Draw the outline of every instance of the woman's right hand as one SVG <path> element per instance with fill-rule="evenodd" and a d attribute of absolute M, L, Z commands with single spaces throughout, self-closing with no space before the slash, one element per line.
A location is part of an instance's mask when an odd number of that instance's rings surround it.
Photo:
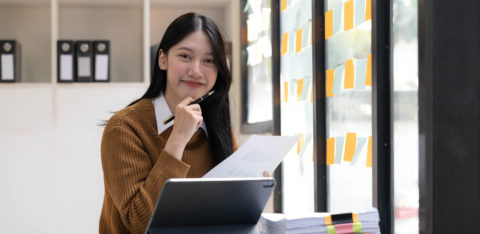
<path fill-rule="evenodd" d="M 165 146 L 165 150 L 169 153 L 176 157 L 177 159 L 181 160 L 186 144 L 189 142 L 195 131 L 199 128 L 202 123 L 203 119 L 201 109 L 199 104 L 188 105 L 195 100 L 190 97 L 187 97 L 180 102 L 176 107 L 175 112 L 175 118 L 173 128 Z"/>

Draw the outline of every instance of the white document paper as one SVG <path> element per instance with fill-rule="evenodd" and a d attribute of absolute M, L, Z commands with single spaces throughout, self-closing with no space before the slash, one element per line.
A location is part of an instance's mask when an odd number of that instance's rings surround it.
<path fill-rule="evenodd" d="M 300 136 L 263 136 L 253 135 L 236 151 L 226 159 L 208 172 L 203 178 L 216 178 L 239 177 L 263 177 L 263 172 L 266 171 L 272 174 L 274 170 L 297 142 Z"/>
<path fill-rule="evenodd" d="M 89 77 L 91 74 L 91 69 L 90 58 L 88 57 L 78 57 L 78 68 L 77 66 L 78 72 L 78 76 L 83 77 Z"/>
<path fill-rule="evenodd" d="M 104 81 L 106 81 L 108 78 L 108 62 L 109 56 L 107 55 L 96 55 L 95 58 L 95 80 Z"/>
<path fill-rule="evenodd" d="M 73 71 L 72 73 L 73 65 L 73 56 L 71 55 L 67 55 L 63 54 L 61 55 L 60 56 L 60 80 L 70 81 L 73 80 Z"/>
<path fill-rule="evenodd" d="M 14 58 L 12 54 L 2 54 L 1 56 L 1 60 L 2 64 L 1 65 L 1 69 L 2 73 L 0 78 L 3 80 L 13 80 L 14 78 L 14 61 L 13 63 Z"/>

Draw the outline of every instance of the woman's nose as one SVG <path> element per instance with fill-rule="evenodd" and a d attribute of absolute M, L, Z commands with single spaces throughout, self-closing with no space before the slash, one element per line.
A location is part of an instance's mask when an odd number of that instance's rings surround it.
<path fill-rule="evenodd" d="M 193 61 L 191 64 L 190 68 L 189 69 L 189 76 L 196 77 L 200 77 L 202 75 L 201 70 L 201 65 L 200 61 Z"/>

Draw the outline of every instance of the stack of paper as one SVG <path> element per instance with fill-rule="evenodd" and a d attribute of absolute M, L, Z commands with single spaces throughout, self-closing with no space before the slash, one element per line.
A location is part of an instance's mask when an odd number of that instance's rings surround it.
<path fill-rule="evenodd" d="M 301 234 L 305 233 L 332 234 L 363 233 L 380 233 L 379 224 L 379 217 L 377 209 L 373 209 L 365 212 L 355 213 L 332 214 L 330 213 L 315 213 L 303 215 L 288 215 L 276 213 L 263 213 L 260 222 L 262 226 L 262 233 L 269 234 Z"/>

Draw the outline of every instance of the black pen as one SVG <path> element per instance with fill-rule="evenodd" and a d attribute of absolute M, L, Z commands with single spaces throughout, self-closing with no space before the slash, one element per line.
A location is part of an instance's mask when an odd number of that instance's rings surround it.
<path fill-rule="evenodd" d="M 189 104 L 190 105 L 194 104 L 198 104 L 200 103 L 210 96 L 216 91 L 213 90 L 211 91 L 205 95 L 197 99 Z M 163 125 L 165 125 L 167 124 L 175 118 L 175 114 L 174 114 L 170 116 L 169 117 L 162 121 Z"/>

